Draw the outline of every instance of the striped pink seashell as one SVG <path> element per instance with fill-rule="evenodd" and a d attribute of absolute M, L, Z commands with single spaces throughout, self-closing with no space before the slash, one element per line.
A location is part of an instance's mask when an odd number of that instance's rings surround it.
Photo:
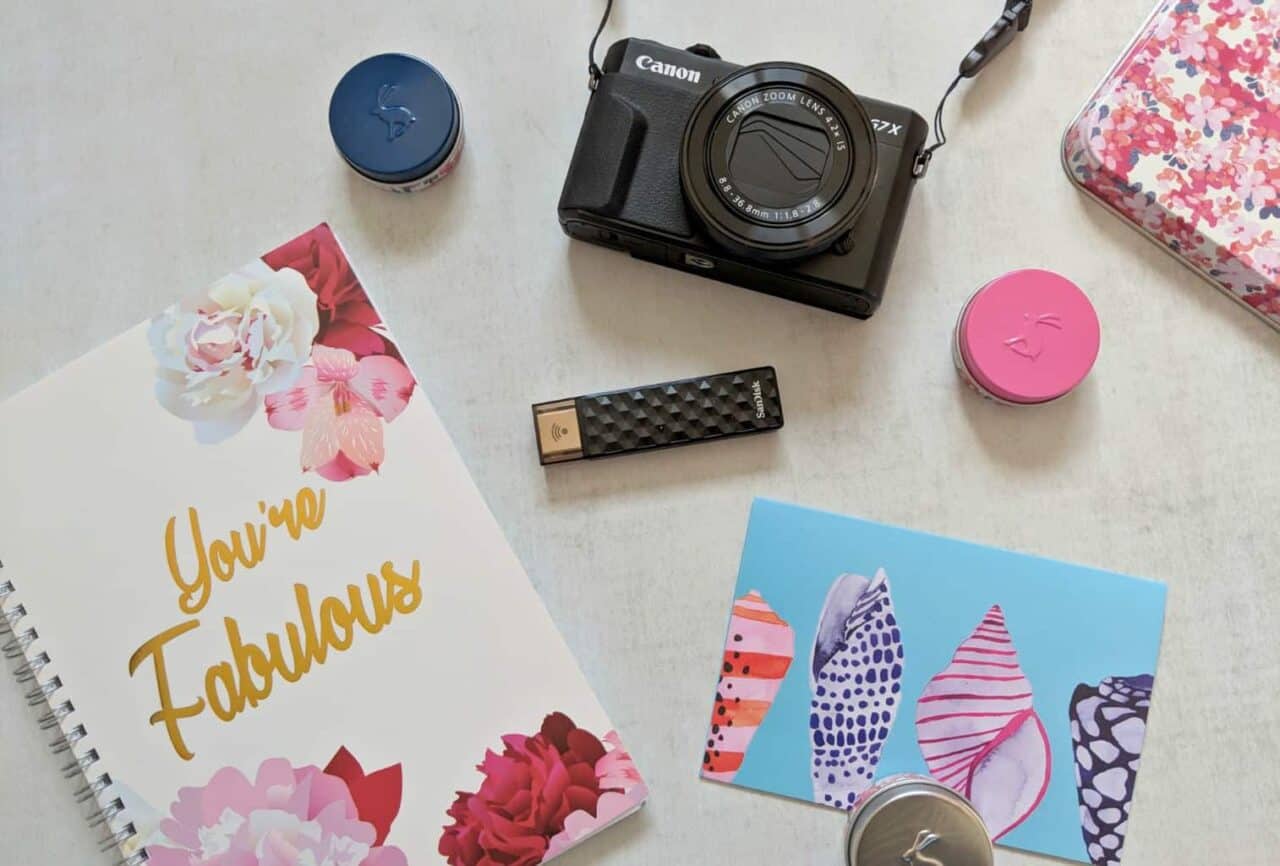
<path fill-rule="evenodd" d="M 703 762 L 702 777 L 716 781 L 732 782 L 741 766 L 751 742 L 771 707 L 794 656 L 794 629 L 774 611 L 757 591 L 752 590 L 735 601 L 731 616 Z"/>
<path fill-rule="evenodd" d="M 1044 798 L 1051 772 L 1050 750 L 1046 732 L 1034 709 L 1031 685 L 1021 667 L 1000 606 L 992 606 L 974 632 L 958 647 L 948 667 L 929 681 L 917 703 L 917 738 L 931 776 L 968 798 L 984 819 L 993 839 L 999 839 L 1027 818 Z"/>

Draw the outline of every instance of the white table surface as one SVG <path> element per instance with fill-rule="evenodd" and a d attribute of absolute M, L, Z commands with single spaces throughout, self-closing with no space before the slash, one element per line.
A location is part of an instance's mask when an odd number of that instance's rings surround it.
<path fill-rule="evenodd" d="M 1151 0 L 1041 0 L 1029 31 L 949 108 L 951 142 L 917 190 L 882 312 L 864 323 L 648 265 L 564 238 L 553 211 L 586 101 L 584 51 L 600 0 L 237 3 L 219 4 L 6 2 L 0 27 L 0 397 L 9 395 L 213 277 L 323 219 L 338 230 L 550 610 L 649 779 L 654 797 L 643 815 L 563 859 L 564 864 L 835 864 L 843 820 L 836 813 L 698 781 L 697 770 L 729 594 L 752 495 L 764 495 L 1165 580 L 1171 589 L 1157 694 L 1126 851 L 1126 866 L 1276 862 L 1280 828 L 1280 572 L 1275 551 L 1280 519 L 1280 338 L 1073 189 L 1058 166 L 1059 134 L 1146 15 Z M 931 112 L 957 61 L 998 14 L 999 0 L 791 0 L 622 0 L 605 40 L 635 34 L 682 45 L 706 40 L 737 62 L 795 58 L 832 71 L 857 90 Z M 537 400 L 764 363 L 777 365 L 789 424 L 780 435 L 544 471 L 533 458 L 528 404 Z M 947 351 L 952 322 L 969 292 L 994 275 L 1024 265 L 1066 272 L 1092 293 L 1105 333 L 1095 374 L 1072 399 L 1040 410 L 1014 411 L 983 402 L 959 385 Z M 424 55 L 444 70 L 463 100 L 469 141 L 459 174 L 427 193 L 399 198 L 356 181 L 334 154 L 325 123 L 330 88 L 355 60 L 392 49 Z M 0 860 L 15 864 L 104 864 L 16 684 L 0 683 Z M 1002 849 L 1000 866 L 1044 861 Z"/>

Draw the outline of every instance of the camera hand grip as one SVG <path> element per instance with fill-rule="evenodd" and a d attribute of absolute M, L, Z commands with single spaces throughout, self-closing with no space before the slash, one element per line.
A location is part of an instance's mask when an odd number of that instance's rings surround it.
<path fill-rule="evenodd" d="M 590 210 L 603 215 L 616 215 L 623 206 L 647 128 L 647 121 L 632 105 L 615 95 L 611 77 L 605 77 L 590 99 L 573 161 L 562 196 L 560 207 Z"/>

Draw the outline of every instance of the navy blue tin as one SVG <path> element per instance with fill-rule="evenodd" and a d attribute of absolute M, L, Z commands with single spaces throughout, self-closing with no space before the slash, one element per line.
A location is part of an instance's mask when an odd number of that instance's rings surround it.
<path fill-rule="evenodd" d="M 363 178 L 379 186 L 399 192 L 411 192 L 433 185 L 451 172 L 461 155 L 464 137 L 460 105 L 450 85 L 434 67 L 418 58 L 402 54 L 382 54 L 363 60 L 346 73 L 335 88 L 330 104 L 329 125 L 336 147 L 350 167 Z"/>

